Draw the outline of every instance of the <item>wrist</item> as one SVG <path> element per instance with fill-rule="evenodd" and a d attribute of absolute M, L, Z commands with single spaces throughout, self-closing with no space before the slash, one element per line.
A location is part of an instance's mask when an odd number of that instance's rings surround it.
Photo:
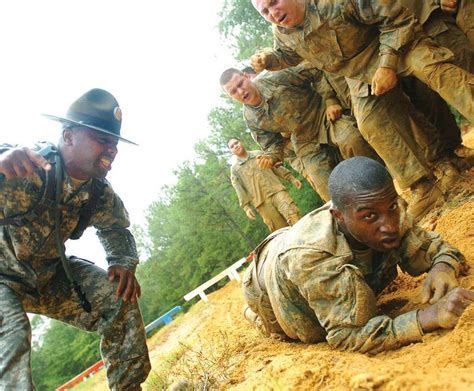
<path fill-rule="evenodd" d="M 431 269 L 432 270 L 434 269 L 451 273 L 453 273 L 455 277 L 457 277 L 459 273 L 458 262 L 455 260 L 449 257 L 444 256 L 435 260 L 433 265 Z"/>
<path fill-rule="evenodd" d="M 438 323 L 437 305 L 433 304 L 426 308 L 418 310 L 417 314 L 417 318 L 421 329 L 423 333 L 427 333 L 435 330 L 440 328 L 439 321 Z"/>
<path fill-rule="evenodd" d="M 379 53 L 380 59 L 378 68 L 386 68 L 390 69 L 394 71 L 398 68 L 398 55 L 393 53 L 387 52 Z"/>

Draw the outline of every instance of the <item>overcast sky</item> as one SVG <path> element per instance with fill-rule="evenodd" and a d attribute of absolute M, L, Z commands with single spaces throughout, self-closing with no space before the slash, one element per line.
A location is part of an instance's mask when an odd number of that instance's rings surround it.
<path fill-rule="evenodd" d="M 144 224 L 144 209 L 158 197 L 161 186 L 173 182 L 173 171 L 181 162 L 194 158 L 193 145 L 209 134 L 207 115 L 212 108 L 219 104 L 220 88 L 217 79 L 224 68 L 234 65 L 229 48 L 222 42 L 216 27 L 222 0 L 188 1 L 55 0 L 31 1 L 3 1 L 0 7 L 1 60 L 0 65 L 0 107 L 2 122 L 2 142 L 27 143 L 44 139 L 56 141 L 59 136 L 57 123 L 41 118 L 41 113 L 63 115 L 70 104 L 87 90 L 97 87 L 105 89 L 115 95 L 123 111 L 122 135 L 138 143 L 139 148 L 120 142 L 119 152 L 108 178 L 125 203 L 133 223 Z M 100 249 L 94 236 L 89 232 L 79 245 L 68 246 L 69 252 L 86 257 L 103 265 L 97 254 Z"/>

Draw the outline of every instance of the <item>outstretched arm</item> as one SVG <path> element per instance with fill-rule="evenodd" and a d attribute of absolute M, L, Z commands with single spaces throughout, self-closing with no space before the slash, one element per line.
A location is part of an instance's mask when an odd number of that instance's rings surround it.
<path fill-rule="evenodd" d="M 23 146 L 16 146 L 4 144 L 5 145 L 0 146 L 0 177 L 3 175 L 7 180 L 17 178 L 26 177 L 30 175 L 38 168 L 42 168 L 46 170 L 51 169 L 51 165 L 44 157 L 34 150 Z"/>

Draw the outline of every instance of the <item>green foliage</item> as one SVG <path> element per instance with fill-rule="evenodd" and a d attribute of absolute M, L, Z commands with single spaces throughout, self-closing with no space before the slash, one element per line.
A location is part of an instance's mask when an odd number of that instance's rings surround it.
<path fill-rule="evenodd" d="M 78 329 L 55 320 L 51 320 L 46 330 L 41 338 L 41 344 L 34 344 L 32 354 L 32 372 L 35 383 L 38 390 L 51 390 L 63 384 L 99 360 L 100 360 L 99 347 L 99 337 L 95 334 L 82 331 Z M 36 327 L 39 327 L 41 322 L 36 321 L 31 323 Z"/>
<path fill-rule="evenodd" d="M 233 51 L 236 60 L 247 60 L 257 49 L 272 46 L 272 36 L 270 24 L 263 19 L 253 7 L 250 0 L 226 0 L 220 14 L 221 20 L 218 26 L 220 32 L 226 40 Z"/>

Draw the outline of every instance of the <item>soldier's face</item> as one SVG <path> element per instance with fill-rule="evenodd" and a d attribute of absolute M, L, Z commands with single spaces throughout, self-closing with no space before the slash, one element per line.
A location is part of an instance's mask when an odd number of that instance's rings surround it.
<path fill-rule="evenodd" d="M 231 97 L 236 100 L 244 104 L 252 106 L 258 106 L 261 102 L 262 99 L 260 93 L 249 77 L 246 76 L 242 73 L 234 73 L 231 78 L 223 87 L 224 91 Z"/>
<path fill-rule="evenodd" d="M 231 139 L 228 143 L 228 147 L 229 149 L 232 153 L 233 154 L 237 156 L 241 156 L 245 155 L 246 151 L 240 140 L 235 139 Z"/>
<path fill-rule="evenodd" d="M 286 28 L 291 28 L 299 25 L 304 21 L 305 13 L 305 0 L 252 0 L 252 3 L 256 9 L 264 19 L 273 24 Z"/>
<path fill-rule="evenodd" d="M 398 196 L 392 183 L 378 191 L 369 193 L 361 193 L 353 196 L 351 201 L 343 211 L 339 210 L 331 211 L 339 222 L 346 236 L 349 235 L 349 241 L 354 240 L 362 245 L 381 252 L 400 247 L 401 236 L 400 231 L 400 213 L 398 201 Z"/>
<path fill-rule="evenodd" d="M 104 133 L 87 128 L 82 127 L 70 130 L 67 141 L 68 145 L 67 159 L 65 158 L 66 169 L 69 175 L 75 178 L 84 180 L 92 177 L 105 178 L 107 174 L 112 168 L 112 164 L 118 151 L 117 148 L 118 138 Z"/>

